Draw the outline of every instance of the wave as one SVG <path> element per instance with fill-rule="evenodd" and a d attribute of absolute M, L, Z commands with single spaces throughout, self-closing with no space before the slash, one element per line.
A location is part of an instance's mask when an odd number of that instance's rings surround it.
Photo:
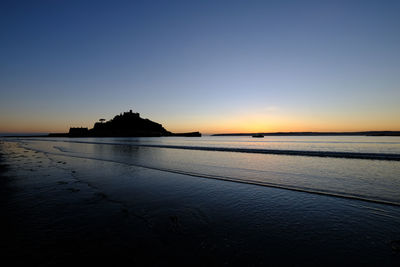
<path fill-rule="evenodd" d="M 344 158 L 360 159 L 383 160 L 389 160 L 400 161 L 400 154 L 376 153 L 345 152 L 325 151 L 313 151 L 291 150 L 262 149 L 248 148 L 237 148 L 215 147 L 209 147 L 187 146 L 163 145 L 153 145 L 135 144 L 134 146 L 165 148 L 177 149 L 194 150 L 207 151 L 230 152 L 244 153 L 265 154 L 285 155 L 294 156 L 300 156 L 321 157 Z"/>
<path fill-rule="evenodd" d="M 120 161 L 120 160 L 102 158 L 86 155 L 78 155 L 66 154 L 64 148 L 52 146 L 60 152 L 51 152 L 22 145 L 23 148 L 43 153 L 49 155 L 54 155 L 74 158 L 85 159 L 108 162 L 149 169 L 166 172 L 203 178 L 210 179 L 233 182 L 237 183 L 248 184 L 293 191 L 327 196 L 348 199 L 356 200 L 380 204 L 395 206 L 400 206 L 400 202 L 396 200 L 381 198 L 374 196 L 362 195 L 337 191 L 328 190 L 320 188 L 314 188 L 292 185 L 268 182 L 249 179 L 245 179 L 224 175 L 218 175 L 196 172 L 173 168 L 169 168 L 158 166 L 154 166 L 147 164 L 136 163 Z"/>
<path fill-rule="evenodd" d="M 169 149 L 177 149 L 188 150 L 205 151 L 228 152 L 241 153 L 264 154 L 282 155 L 291 156 L 301 156 L 316 157 L 335 158 L 358 159 L 375 160 L 400 161 L 400 154 L 390 153 L 349 152 L 329 151 L 292 150 L 270 149 L 244 148 L 221 147 L 199 146 L 166 145 L 158 144 L 143 144 L 127 142 L 104 142 L 69 140 L 33 139 L 28 139 L 26 140 L 45 141 L 50 141 L 72 143 L 94 144 L 103 145 L 118 145 L 138 147 L 164 148 Z"/>

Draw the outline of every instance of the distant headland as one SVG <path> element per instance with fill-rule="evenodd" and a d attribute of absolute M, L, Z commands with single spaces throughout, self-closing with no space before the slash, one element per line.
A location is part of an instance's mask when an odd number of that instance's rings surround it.
<path fill-rule="evenodd" d="M 264 136 L 400 136 L 400 131 L 362 131 L 358 132 L 287 132 L 253 133 L 240 133 L 218 134 L 214 134 L 211 136 L 253 136 L 257 135 Z"/>
<path fill-rule="evenodd" d="M 114 118 L 108 121 L 101 119 L 95 123 L 93 128 L 89 129 L 84 127 L 71 127 L 68 133 L 51 133 L 47 136 L 54 137 L 151 137 L 172 136 L 201 137 L 201 132 L 177 133 L 173 133 L 167 130 L 160 124 L 147 119 L 141 118 L 139 113 L 135 113 L 130 110 L 114 117 Z"/>

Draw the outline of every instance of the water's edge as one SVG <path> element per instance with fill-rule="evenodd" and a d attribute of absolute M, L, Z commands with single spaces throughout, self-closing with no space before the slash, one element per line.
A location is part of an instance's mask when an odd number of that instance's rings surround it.
<path fill-rule="evenodd" d="M 194 150 L 201 151 L 207 151 L 228 152 L 241 153 L 264 154 L 284 155 L 293 156 L 323 157 L 328 158 L 345 158 L 354 159 L 377 160 L 400 161 L 400 154 L 378 153 L 347 152 L 325 151 L 292 150 L 268 149 L 244 148 L 214 147 L 191 146 L 169 145 L 162 145 L 140 144 L 132 144 L 112 142 L 113 143 L 105 142 L 99 142 L 71 141 L 60 140 L 56 142 L 92 144 L 113 145 L 140 147 L 165 148 L 172 149 Z M 34 139 L 34 141 L 48 141 L 50 140 Z M 31 139 L 23 139 L 19 139 L 20 140 L 33 140 Z"/>
<path fill-rule="evenodd" d="M 375 198 L 370 198 L 354 194 L 349 194 L 342 192 L 337 192 L 326 190 L 303 187 L 258 181 L 242 179 L 235 177 L 223 176 L 192 172 L 176 169 L 164 168 L 135 163 L 129 163 L 121 161 L 109 159 L 99 158 L 88 156 L 73 155 L 69 154 L 52 152 L 35 149 L 25 145 L 20 144 L 23 148 L 44 153 L 44 154 L 84 159 L 99 161 L 110 162 L 124 165 L 137 167 L 160 171 L 197 177 L 231 182 L 261 186 L 306 193 L 321 195 L 340 198 L 363 201 L 373 203 L 395 206 L 400 206 L 400 202 L 393 201 Z M 163 146 L 143 145 L 147 147 L 159 147 L 164 148 Z M 115 145 L 115 143 L 110 143 L 109 145 Z M 85 142 L 76 142 L 79 143 L 87 143 Z M 125 144 L 117 144 L 120 145 L 127 145 Z M 93 145 L 93 142 L 89 143 Z M 103 142 L 98 144 L 104 144 Z"/>

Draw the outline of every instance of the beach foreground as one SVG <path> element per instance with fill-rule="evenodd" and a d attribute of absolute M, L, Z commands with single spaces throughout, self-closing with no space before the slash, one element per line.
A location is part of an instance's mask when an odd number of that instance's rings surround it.
<path fill-rule="evenodd" d="M 236 265 L 240 266 L 269 265 L 376 265 L 397 266 L 400 261 L 400 207 L 247 184 L 216 180 L 144 168 L 106 161 L 63 156 L 40 152 L 21 147 L 19 142 L 9 142 L 2 140 L 0 144 L 1 161 L 0 166 L 1 213 L 5 225 L 0 232 L 3 237 L 2 250 L 6 256 L 14 265 L 27 264 L 35 266 L 108 263 L 118 264 L 163 265 L 181 264 L 190 265 Z"/>

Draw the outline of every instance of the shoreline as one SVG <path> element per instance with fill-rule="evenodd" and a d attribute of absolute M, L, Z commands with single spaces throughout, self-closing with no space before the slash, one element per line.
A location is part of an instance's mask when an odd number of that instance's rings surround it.
<path fill-rule="evenodd" d="M 103 162 L 107 162 L 126 165 L 132 167 L 144 168 L 147 169 L 161 172 L 165 172 L 173 174 L 190 176 L 196 178 L 202 178 L 244 184 L 265 187 L 274 188 L 278 189 L 304 193 L 320 195 L 322 196 L 340 198 L 350 200 L 355 200 L 365 202 L 392 206 L 396 207 L 400 207 L 400 203 L 392 200 L 388 200 L 376 198 L 369 198 L 358 195 L 354 195 L 337 192 L 332 192 L 324 190 L 318 190 L 311 188 L 304 188 L 293 186 L 284 185 L 265 182 L 260 181 L 244 180 L 236 178 L 226 176 L 222 176 L 208 175 L 200 173 L 194 173 L 190 172 L 171 169 L 152 167 L 144 165 L 134 164 L 129 164 L 111 160 L 95 158 L 84 156 L 86 157 L 75 155 L 69 155 L 64 157 L 69 157 L 79 159 L 87 159 L 95 161 Z M 59 154 L 51 154 L 59 156 L 63 156 L 65 155 Z M 160 147 L 158 146 L 147 146 L 150 147 Z M 147 147 L 146 144 L 142 146 Z M 107 144 L 106 142 L 101 144 Z M 162 145 L 161 148 L 165 148 Z"/>
<path fill-rule="evenodd" d="M 144 147 L 161 148 L 176 149 L 206 151 L 229 152 L 259 154 L 284 155 L 289 156 L 305 156 L 310 157 L 333 158 L 359 159 L 366 160 L 398 161 L 400 161 L 400 154 L 392 153 L 381 153 L 359 152 L 348 152 L 328 151 L 296 150 L 274 149 L 241 148 L 217 147 L 193 146 L 161 145 L 139 144 L 129 144 L 130 146 L 135 147 Z M 119 145 L 126 146 L 126 143 L 121 143 L 121 144 L 113 142 L 114 143 L 100 142 L 90 142 L 94 144 L 111 145 Z M 84 144 L 87 142 L 81 141 L 70 141 L 70 143 L 80 143 Z M 44 140 L 37 139 L 34 141 L 42 141 Z M 24 136 L 19 138 L 25 138 Z"/>
<path fill-rule="evenodd" d="M 181 174 L 175 174 L 117 163 L 96 161 L 89 159 L 76 159 L 32 151 L 18 146 L 18 143 L 0 142 L 0 153 L 5 153 L 3 163 L 10 166 L 6 173 L 9 190 L 5 204 L 9 222 L 12 227 L 6 239 L 11 245 L 6 249 L 10 256 L 24 263 L 51 264 L 71 263 L 83 256 L 83 262 L 109 262 L 145 264 L 153 266 L 163 264 L 226 265 L 251 265 L 260 266 L 273 263 L 285 265 L 302 264 L 362 264 L 371 265 L 378 264 L 395 265 L 400 258 L 400 254 L 395 249 L 400 236 L 400 209 L 392 206 L 257 186 L 224 181 L 198 178 Z"/>

